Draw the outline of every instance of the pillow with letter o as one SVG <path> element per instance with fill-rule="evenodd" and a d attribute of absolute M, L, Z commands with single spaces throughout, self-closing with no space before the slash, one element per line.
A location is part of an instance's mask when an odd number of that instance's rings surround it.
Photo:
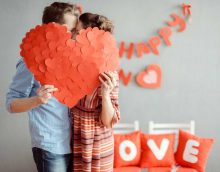
<path fill-rule="evenodd" d="M 143 134 L 142 132 L 141 137 L 141 147 L 142 151 L 140 165 L 143 168 L 164 167 L 170 167 L 175 164 L 174 151 L 175 134 Z"/>
<path fill-rule="evenodd" d="M 114 167 L 116 168 L 118 167 L 133 166 L 139 165 L 139 163 L 141 155 L 141 148 L 140 137 L 140 133 L 141 132 L 137 131 L 135 132 L 134 132 L 126 134 L 114 134 Z"/>
<path fill-rule="evenodd" d="M 181 130 L 179 130 L 179 142 L 176 154 L 175 155 L 176 162 L 180 165 L 184 167 L 188 167 L 196 169 L 199 172 L 205 172 L 205 168 L 208 156 L 213 144 L 214 140 L 210 138 L 202 138 L 191 134 L 185 131 Z"/>

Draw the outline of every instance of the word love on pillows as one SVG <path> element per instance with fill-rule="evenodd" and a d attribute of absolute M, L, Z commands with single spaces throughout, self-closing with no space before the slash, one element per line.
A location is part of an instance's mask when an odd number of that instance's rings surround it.
<path fill-rule="evenodd" d="M 108 70 L 113 71 L 119 69 L 119 55 L 116 42 L 113 36 L 108 32 L 106 32 L 97 28 L 89 28 L 80 31 L 75 40 L 72 39 L 72 33 L 68 32 L 66 27 L 55 23 L 51 23 L 47 24 L 39 25 L 27 33 L 20 46 L 21 50 L 20 54 L 23 58 L 28 68 L 33 74 L 36 80 L 38 80 L 42 85 L 49 84 L 54 85 L 59 91 L 55 92 L 54 95 L 61 103 L 65 104 L 69 107 L 73 107 L 78 101 L 80 99 L 91 92 L 100 85 L 98 78 L 99 74 Z"/>

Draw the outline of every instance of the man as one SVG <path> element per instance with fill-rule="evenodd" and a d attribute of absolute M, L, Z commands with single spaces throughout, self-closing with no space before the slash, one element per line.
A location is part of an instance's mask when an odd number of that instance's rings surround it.
<path fill-rule="evenodd" d="M 16 66 L 16 73 L 10 86 L 6 98 L 6 105 L 9 112 L 12 113 L 28 112 L 31 139 L 32 143 L 32 150 L 35 163 L 39 172 L 65 172 L 72 169 L 68 168 L 72 164 L 71 159 L 71 148 L 70 143 L 71 129 L 69 111 L 67 107 L 56 100 L 52 95 L 52 93 L 58 90 L 52 85 L 47 85 L 41 86 L 38 81 L 36 81 L 34 77 L 27 68 L 22 59 L 20 59 Z M 69 31 L 73 31 L 75 29 L 80 10 L 77 6 L 69 3 L 55 2 L 45 8 L 43 13 L 42 22 L 45 24 L 51 22 L 55 22 L 61 24 L 66 25 Z"/>

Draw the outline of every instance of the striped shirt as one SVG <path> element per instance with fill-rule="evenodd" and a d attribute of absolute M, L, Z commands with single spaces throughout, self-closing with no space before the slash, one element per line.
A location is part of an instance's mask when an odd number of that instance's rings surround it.
<path fill-rule="evenodd" d="M 71 109 L 72 118 L 73 122 L 73 155 L 74 153 L 73 170 L 75 172 L 112 172 L 113 170 L 114 145 L 113 133 L 112 129 L 108 129 L 103 125 L 100 117 L 102 109 L 102 102 L 101 87 L 98 87 L 92 94 L 81 99 L 75 107 Z M 119 121 L 120 117 L 120 113 L 118 100 L 119 86 L 119 81 L 118 74 L 116 71 L 115 74 L 117 77 L 117 85 L 110 94 L 112 104 L 114 108 L 114 114 L 112 120 L 112 126 Z"/>

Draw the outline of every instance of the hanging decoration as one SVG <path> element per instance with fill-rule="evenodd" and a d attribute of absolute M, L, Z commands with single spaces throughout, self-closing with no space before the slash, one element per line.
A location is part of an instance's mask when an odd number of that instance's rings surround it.
<path fill-rule="evenodd" d="M 170 15 L 172 19 L 167 21 L 165 26 L 161 27 L 158 32 L 158 34 L 151 37 L 145 42 L 134 42 L 126 43 L 125 41 L 121 41 L 119 45 L 119 56 L 120 58 L 127 57 L 127 60 L 131 60 L 133 58 L 134 54 L 140 59 L 145 55 L 153 54 L 154 55 L 159 56 L 160 54 L 160 48 L 162 43 L 169 47 L 173 45 L 171 38 L 174 33 L 173 30 L 176 29 L 176 32 L 180 33 L 186 30 L 186 20 L 189 18 L 191 21 L 191 9 L 192 5 L 183 3 L 181 6 L 182 10 L 182 16 L 175 13 L 173 13 Z M 139 86 L 146 88 L 159 88 L 161 84 L 161 80 L 162 72 L 159 65 L 153 64 L 148 66 L 146 70 L 144 71 L 139 72 L 136 77 L 136 81 Z M 126 74 L 125 73 L 123 69 L 121 69 L 119 75 L 120 73 L 120 79 L 125 86 L 128 86 L 131 80 L 133 75 L 130 71 Z"/>

